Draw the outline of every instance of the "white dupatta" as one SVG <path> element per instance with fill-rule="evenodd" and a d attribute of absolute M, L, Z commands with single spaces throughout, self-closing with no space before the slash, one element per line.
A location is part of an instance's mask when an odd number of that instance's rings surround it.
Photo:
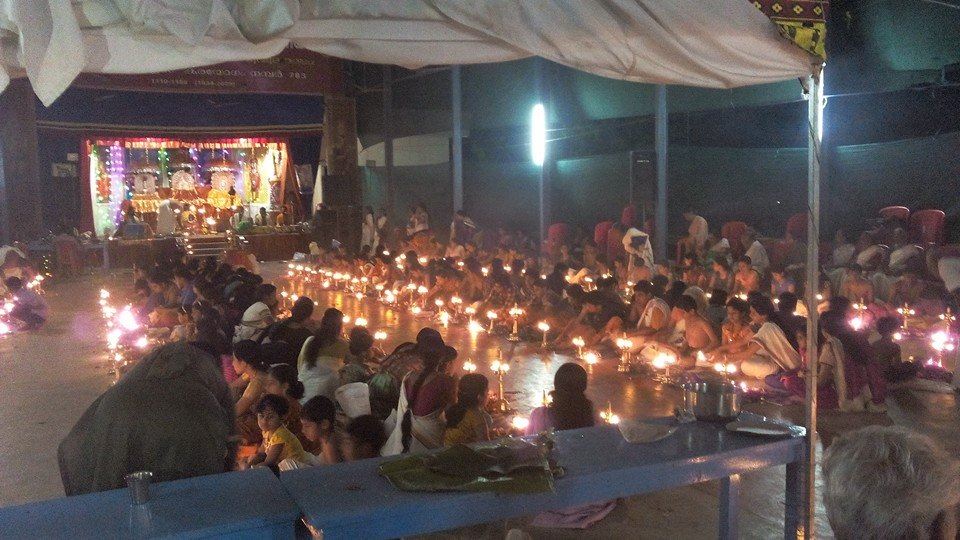
<path fill-rule="evenodd" d="M 411 434 L 410 453 L 419 452 L 439 448 L 443 446 L 444 423 L 441 417 L 443 410 L 439 409 L 425 416 L 411 415 Z M 403 454 L 402 437 L 402 420 L 409 407 L 406 389 L 409 378 L 409 374 L 401 381 L 400 395 L 396 412 L 396 424 L 389 436 L 381 451 L 382 457 Z"/>
<path fill-rule="evenodd" d="M 800 358 L 799 354 L 792 346 L 779 326 L 771 322 L 765 322 L 760 327 L 754 336 L 752 341 L 760 345 L 762 350 L 756 355 L 766 357 L 773 361 L 781 368 L 785 370 L 792 370 L 800 367 Z"/>
<path fill-rule="evenodd" d="M 839 409 L 843 411 L 851 410 L 851 403 L 847 396 L 847 385 L 845 373 L 844 352 L 842 343 L 837 338 L 831 337 L 825 340 L 819 356 L 820 363 L 833 366 L 833 382 L 837 395 Z"/>

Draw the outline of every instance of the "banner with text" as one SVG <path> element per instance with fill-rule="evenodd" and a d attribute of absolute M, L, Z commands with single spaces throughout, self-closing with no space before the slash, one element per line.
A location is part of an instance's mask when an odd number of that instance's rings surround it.
<path fill-rule="evenodd" d="M 152 74 L 116 74 L 82 73 L 72 83 L 78 87 L 124 91 L 193 93 L 258 94 L 289 94 L 310 95 L 339 94 L 344 92 L 343 60 L 304 49 L 288 48 L 280 54 L 269 59 L 225 63 Z"/>

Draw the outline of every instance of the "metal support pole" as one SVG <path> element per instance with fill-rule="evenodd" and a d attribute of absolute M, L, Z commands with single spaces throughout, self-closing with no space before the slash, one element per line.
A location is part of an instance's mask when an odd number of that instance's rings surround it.
<path fill-rule="evenodd" d="M 736 474 L 720 479 L 720 483 L 719 504 L 720 508 L 719 517 L 718 538 L 723 539 L 736 539 L 740 537 L 739 530 L 739 516 L 741 477 Z"/>
<path fill-rule="evenodd" d="M 818 302 L 816 296 L 819 289 L 819 268 L 820 174 L 821 154 L 820 135 L 822 131 L 823 109 L 823 90 L 822 79 L 819 73 L 806 78 L 809 90 L 808 101 L 808 225 L 805 300 L 808 309 L 807 326 L 807 345 L 806 400 L 805 415 L 807 435 L 807 449 L 804 480 L 804 538 L 810 538 L 814 536 L 816 496 L 815 491 L 817 444 L 817 395 L 818 345 L 817 341 L 818 317 Z"/>
<path fill-rule="evenodd" d="M 667 262 L 667 154 L 668 142 L 667 119 L 667 92 L 666 85 L 656 85 L 655 143 L 656 155 L 657 189 L 656 194 L 654 251 L 656 261 Z"/>
<path fill-rule="evenodd" d="M 804 511 L 802 507 L 804 496 L 802 487 L 803 485 L 803 473 L 802 469 L 806 467 L 806 452 L 800 461 L 786 464 L 785 483 L 784 540 L 796 540 L 798 528 L 801 524 Z"/>
<path fill-rule="evenodd" d="M 453 66 L 451 70 L 452 116 L 452 154 L 453 176 L 452 181 L 453 203 L 453 212 L 463 209 L 463 167 L 462 144 L 462 104 L 461 81 L 461 66 Z"/>
<path fill-rule="evenodd" d="M 392 66 L 383 66 L 383 126 L 384 148 L 385 178 L 387 189 L 387 206 L 389 214 L 393 214 L 395 210 L 396 198 L 396 188 L 393 176 L 393 168 L 394 158 L 393 154 L 392 113 Z"/>

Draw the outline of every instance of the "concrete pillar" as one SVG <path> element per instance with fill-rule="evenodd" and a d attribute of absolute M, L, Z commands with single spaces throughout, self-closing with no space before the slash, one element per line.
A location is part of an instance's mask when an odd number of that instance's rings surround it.
<path fill-rule="evenodd" d="M 463 166 L 462 143 L 462 102 L 461 79 L 461 66 L 452 66 L 451 73 L 452 115 L 452 171 L 453 213 L 463 208 Z"/>
<path fill-rule="evenodd" d="M 668 222 L 667 215 L 667 149 L 668 145 L 667 110 L 667 93 L 666 86 L 661 84 L 656 87 L 655 141 L 656 157 L 657 188 L 656 190 L 654 254 L 657 262 L 667 262 L 667 226 Z"/>
<path fill-rule="evenodd" d="M 35 239 L 42 235 L 43 221 L 38 161 L 38 142 L 34 93 L 26 79 L 17 79 L 12 81 L 5 91 L 0 95 L 0 239 L 5 243 Z M 54 192 L 46 196 L 57 196 Z"/>
<path fill-rule="evenodd" d="M 392 86 L 393 82 L 392 71 L 392 66 L 383 66 L 383 125 L 385 172 L 387 189 L 387 204 L 389 214 L 395 214 L 396 195 L 396 188 L 393 176 L 393 166 L 394 158 L 393 154 L 392 113 Z"/>

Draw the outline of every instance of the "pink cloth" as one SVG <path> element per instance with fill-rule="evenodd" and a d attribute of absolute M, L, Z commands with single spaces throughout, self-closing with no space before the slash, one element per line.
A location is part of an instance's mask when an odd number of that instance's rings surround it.
<path fill-rule="evenodd" d="M 581 529 L 586 529 L 606 517 L 616 507 L 616 500 L 590 504 L 553 511 L 543 512 L 534 517 L 530 524 L 535 527 Z"/>
<path fill-rule="evenodd" d="M 552 428 L 553 426 L 553 420 L 547 407 L 542 406 L 534 409 L 531 413 L 528 426 L 526 430 L 526 435 L 534 435 Z"/>
<path fill-rule="evenodd" d="M 229 384 L 238 379 L 238 375 L 234 369 L 232 362 L 232 355 L 226 354 L 220 356 L 221 366 L 222 372 L 227 383 Z"/>
<path fill-rule="evenodd" d="M 875 404 L 883 404 L 886 397 L 886 382 L 883 376 L 882 371 L 878 365 L 874 363 L 870 363 L 866 365 L 859 364 L 847 359 L 845 354 L 844 362 L 846 382 L 847 382 L 847 398 L 851 399 L 860 395 L 864 388 L 869 388 L 871 395 L 871 401 Z"/>
<path fill-rule="evenodd" d="M 625 255 L 625 252 L 622 240 L 624 235 L 619 229 L 611 228 L 607 232 L 605 245 L 607 256 L 611 266 L 613 260 L 622 256 Z"/>
<path fill-rule="evenodd" d="M 887 384 L 881 367 L 874 363 L 864 365 L 854 362 L 844 355 L 843 359 L 845 380 L 847 385 L 846 396 L 848 400 L 859 396 L 864 388 L 868 388 L 871 393 L 871 401 L 875 404 L 884 404 L 887 391 Z M 817 397 L 818 407 L 825 410 L 839 409 L 839 394 L 833 383 L 831 382 L 826 384 L 819 384 L 817 391 Z M 784 374 L 780 380 L 784 388 L 795 396 L 805 397 L 805 380 L 799 377 L 795 370 Z M 806 358 L 802 360 L 806 365 Z"/>
<path fill-rule="evenodd" d="M 819 385 L 817 392 L 817 405 L 818 409 L 827 410 L 834 410 L 839 407 L 838 396 L 835 388 L 832 383 L 825 385 Z M 790 372 L 790 373 L 782 375 L 780 381 L 783 386 L 790 394 L 801 398 L 805 397 L 806 384 L 804 379 L 798 376 L 797 372 Z"/>

